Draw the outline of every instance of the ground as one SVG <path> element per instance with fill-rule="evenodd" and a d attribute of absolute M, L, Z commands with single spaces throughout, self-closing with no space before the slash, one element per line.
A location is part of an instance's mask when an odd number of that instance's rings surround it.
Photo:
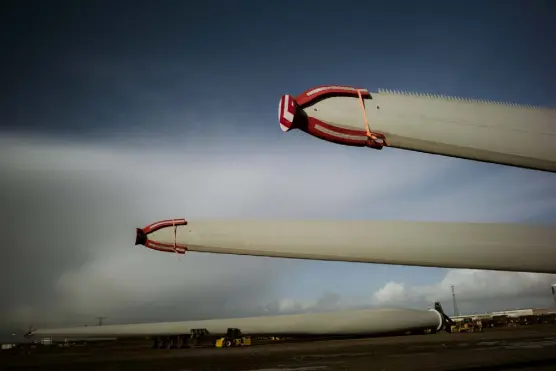
<path fill-rule="evenodd" d="M 437 334 L 365 339 L 337 340 L 326 340 L 297 343 L 280 343 L 239 348 L 221 349 L 217 348 L 173 350 L 152 350 L 147 343 L 134 345 L 114 344 L 107 346 L 86 346 L 53 350 L 48 352 L 25 355 L 4 353 L 0 355 L 0 370 L 54 370 L 67 369 L 83 371 L 93 370 L 114 371 L 135 370 L 178 371 L 195 370 L 218 371 L 270 371 L 279 370 L 302 371 L 369 370 L 391 371 L 402 370 L 475 370 L 479 371 L 526 370 L 556 370 L 556 325 L 543 325 L 513 328 L 489 329 L 482 333 L 456 334 L 441 333 Z"/>

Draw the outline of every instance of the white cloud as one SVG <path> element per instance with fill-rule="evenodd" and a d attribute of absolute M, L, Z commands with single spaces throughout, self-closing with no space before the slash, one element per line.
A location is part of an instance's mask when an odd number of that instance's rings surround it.
<path fill-rule="evenodd" d="M 388 282 L 385 286 L 377 291 L 374 295 L 375 299 L 378 304 L 386 304 L 397 303 L 395 304 L 404 303 L 405 299 L 404 295 L 406 291 L 404 283 Z"/>
<path fill-rule="evenodd" d="M 460 313 L 486 312 L 496 310 L 532 307 L 549 307 L 553 305 L 550 286 L 556 282 L 556 275 L 513 272 L 505 272 L 459 269 L 450 269 L 440 281 L 429 285 L 413 285 L 409 282 L 388 281 L 381 287 L 374 292 L 363 292 L 355 296 L 343 296 L 337 293 L 324 292 L 320 296 L 305 299 L 289 298 L 274 301 L 267 304 L 266 309 L 274 313 L 313 312 L 362 307 L 409 307 L 419 309 L 431 308 L 436 300 L 443 304 L 448 314 L 453 313 L 451 284 L 455 287 L 458 306 Z"/>
<path fill-rule="evenodd" d="M 437 301 L 451 303 L 452 298 L 451 285 L 455 287 L 457 300 L 465 303 L 465 307 L 472 307 L 474 311 L 481 310 L 482 301 L 495 299 L 500 300 L 508 300 L 527 306 L 527 302 L 532 299 L 536 302 L 541 302 L 551 306 L 551 296 L 550 285 L 556 282 L 556 274 L 540 274 L 516 272 L 503 272 L 460 269 L 462 270 L 453 269 L 448 271 L 445 277 L 439 282 L 429 285 L 411 285 L 407 283 L 400 283 L 393 281 L 387 283 L 372 296 L 372 304 L 381 306 L 404 305 L 425 305 Z"/>
<path fill-rule="evenodd" d="M 418 211 L 416 218 L 427 220 L 434 220 L 440 218 L 447 221 L 508 222 L 514 222 L 525 221 L 534 217 L 551 211 L 556 213 L 556 195 L 553 191 L 556 184 L 556 174 L 505 167 L 500 167 L 490 164 L 477 164 L 478 175 L 470 173 L 458 184 L 453 184 L 450 188 L 440 189 L 436 188 L 435 194 L 422 198 L 416 197 L 410 200 L 405 200 L 403 204 L 396 204 L 398 211 L 407 215 L 414 215 Z M 459 175 L 454 171 L 454 177 Z"/>

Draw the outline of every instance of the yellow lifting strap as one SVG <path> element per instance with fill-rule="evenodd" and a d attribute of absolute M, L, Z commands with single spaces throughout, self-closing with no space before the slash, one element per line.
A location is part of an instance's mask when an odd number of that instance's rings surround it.
<path fill-rule="evenodd" d="M 370 129 L 365 107 L 364 101 L 361 93 L 361 89 L 357 89 L 359 100 L 362 110 L 365 123 L 366 134 L 367 138 L 371 141 L 377 146 L 389 146 L 384 135 L 379 133 L 373 133 Z"/>
<path fill-rule="evenodd" d="M 177 248 L 177 226 L 174 219 L 173 221 L 172 219 L 173 229 L 174 238 L 173 245 L 173 251 L 176 253 L 178 253 Z"/>

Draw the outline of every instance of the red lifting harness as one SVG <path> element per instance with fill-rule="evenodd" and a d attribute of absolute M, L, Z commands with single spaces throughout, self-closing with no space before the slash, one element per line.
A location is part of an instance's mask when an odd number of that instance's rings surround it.
<path fill-rule="evenodd" d="M 162 251 L 179 254 L 185 254 L 187 250 L 187 246 L 177 242 L 177 230 L 178 226 L 183 226 L 187 225 L 187 221 L 184 219 L 173 219 L 171 220 L 165 220 L 150 224 L 142 229 L 137 229 L 136 241 L 136 245 L 142 245 L 153 250 Z M 149 240 L 148 235 L 160 229 L 173 227 L 173 242 L 162 242 Z"/>
<path fill-rule="evenodd" d="M 361 89 L 357 89 L 358 96 L 361 106 L 365 123 L 365 126 L 367 138 L 367 145 L 372 148 L 380 150 L 385 146 L 389 146 L 388 145 L 386 138 L 383 134 L 379 133 L 375 133 L 370 130 L 370 128 L 366 112 L 365 105 L 361 92 Z"/>
<path fill-rule="evenodd" d="M 379 150 L 389 145 L 384 134 L 371 131 L 365 107 L 364 98 L 372 99 L 370 92 L 366 89 L 344 86 L 319 86 L 306 91 L 294 98 L 289 95 L 282 96 L 279 105 L 279 121 L 281 130 L 286 132 L 296 128 L 323 140 L 349 146 L 368 147 Z M 365 129 L 361 130 L 360 125 L 352 121 L 347 125 L 336 122 L 329 122 L 318 114 L 314 115 L 306 110 L 310 106 L 328 98 L 341 97 L 347 97 L 358 98 L 363 114 Z M 350 104 L 346 109 L 350 111 L 354 108 Z M 349 112 L 349 118 L 353 121 L 352 112 Z M 335 116 L 336 121 L 342 119 Z"/>

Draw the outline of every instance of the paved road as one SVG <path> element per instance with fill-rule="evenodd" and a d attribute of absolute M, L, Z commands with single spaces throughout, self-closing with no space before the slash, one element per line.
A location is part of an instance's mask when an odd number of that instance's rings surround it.
<path fill-rule="evenodd" d="M 315 341 L 304 343 L 288 343 L 256 346 L 231 349 L 153 350 L 146 347 L 114 347 L 106 348 L 90 346 L 56 350 L 45 354 L 17 355 L 1 355 L 0 370 L 58 370 L 63 369 L 117 371 L 131 370 L 182 371 L 191 370 L 220 371 L 271 371 L 278 370 L 301 371 L 372 370 L 396 371 L 401 370 L 474 370 L 478 371 L 527 370 L 556 370 L 556 326 L 542 326 L 513 329 L 492 330 L 474 334 L 444 334 L 366 339 Z"/>

